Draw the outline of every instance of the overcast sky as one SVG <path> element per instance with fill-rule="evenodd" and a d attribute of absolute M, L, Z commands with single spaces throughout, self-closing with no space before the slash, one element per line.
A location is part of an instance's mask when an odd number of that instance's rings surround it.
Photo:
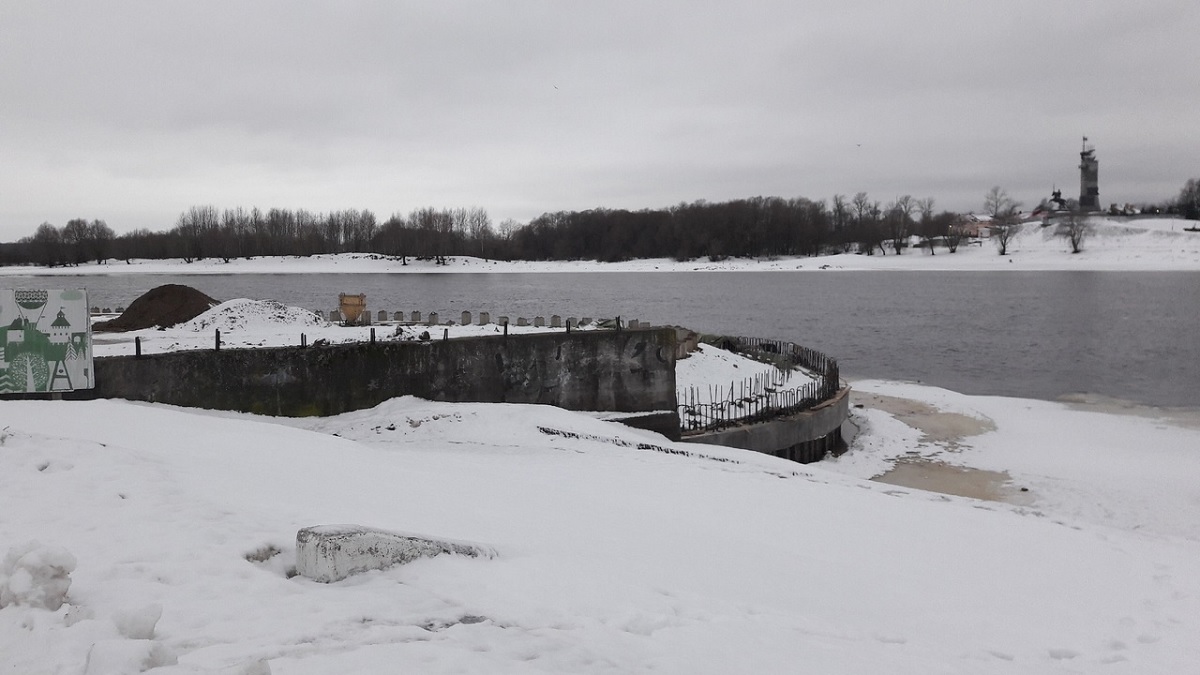
<path fill-rule="evenodd" d="M 483 206 L 494 218 L 525 221 L 547 211 L 608 207 L 637 209 L 763 195 L 820 199 L 863 191 L 884 203 L 902 194 L 936 198 L 938 208 L 977 211 L 992 184 L 1032 206 L 1056 185 L 1078 197 L 1078 154 L 1083 134 L 1098 148 L 1101 203 L 1159 201 L 1174 197 L 1188 178 L 1200 176 L 1200 3 L 1195 0 L 973 0 L 713 2 L 278 2 L 0 2 L 0 242 L 28 235 L 44 220 L 60 226 L 72 217 L 102 218 L 119 233 L 137 228 L 168 229 L 189 205 L 374 210 L 379 220 L 420 207 Z"/>

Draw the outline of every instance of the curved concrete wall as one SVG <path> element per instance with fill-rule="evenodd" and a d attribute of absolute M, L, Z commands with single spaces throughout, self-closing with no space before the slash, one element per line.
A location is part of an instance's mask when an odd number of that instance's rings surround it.
<path fill-rule="evenodd" d="M 384 342 L 326 346 L 177 352 L 167 354 L 99 358 L 95 360 L 95 389 L 64 396 L 68 398 L 120 398 L 285 416 L 329 415 L 372 407 L 394 396 L 411 395 L 436 401 L 542 403 L 573 410 L 631 412 L 668 411 L 677 434 L 678 422 L 675 412 L 675 333 L 673 329 L 562 332 L 413 342 Z"/>
<path fill-rule="evenodd" d="M 686 442 L 705 443 L 757 451 L 802 462 L 815 461 L 841 442 L 840 429 L 849 414 L 849 386 L 843 386 L 833 398 L 811 409 L 776 419 L 695 435 L 686 436 L 682 440 Z"/>

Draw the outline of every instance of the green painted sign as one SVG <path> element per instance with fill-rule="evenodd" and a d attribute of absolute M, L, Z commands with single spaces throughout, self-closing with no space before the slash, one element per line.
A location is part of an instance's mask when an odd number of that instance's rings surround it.
<path fill-rule="evenodd" d="M 94 384 L 91 326 L 85 290 L 58 290 L 0 289 L 0 394 L 66 391 L 92 388 Z"/>

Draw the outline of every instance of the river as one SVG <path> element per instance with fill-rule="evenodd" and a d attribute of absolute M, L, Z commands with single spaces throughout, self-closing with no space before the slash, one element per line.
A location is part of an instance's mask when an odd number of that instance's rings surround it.
<path fill-rule="evenodd" d="M 1200 272 L 881 272 L 816 271 L 791 273 L 733 272 L 470 274 L 121 275 L 65 277 L 5 277 L 3 284 L 15 287 L 86 287 L 93 306 L 125 306 L 150 288 L 166 283 L 186 283 L 218 299 L 269 298 L 312 309 L 333 310 L 339 292 L 366 293 L 370 310 L 439 312 L 443 319 L 457 319 L 462 311 L 489 311 L 494 316 L 617 316 L 685 326 L 709 333 L 740 334 L 791 340 L 838 357 L 844 376 L 920 381 L 966 393 L 1053 399 L 1084 393 L 1162 407 L 1200 407 Z"/>

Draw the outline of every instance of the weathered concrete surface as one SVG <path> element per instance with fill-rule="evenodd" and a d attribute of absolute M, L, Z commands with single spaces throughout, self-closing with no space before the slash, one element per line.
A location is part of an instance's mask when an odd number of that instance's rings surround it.
<path fill-rule="evenodd" d="M 850 386 L 845 386 L 831 399 L 809 410 L 772 420 L 702 434 L 686 436 L 682 440 L 688 442 L 713 444 L 756 451 L 774 455 L 784 456 L 789 449 L 828 437 L 839 431 L 842 424 L 848 417 Z"/>
<path fill-rule="evenodd" d="M 72 394 L 69 398 L 120 398 L 284 416 L 332 415 L 372 407 L 394 396 L 412 395 L 434 401 L 540 403 L 572 410 L 633 412 L 675 410 L 675 333 L 673 328 L 623 331 L 589 331 L 467 338 L 418 342 L 384 342 L 329 346 L 181 352 L 155 355 L 96 358 L 96 388 Z"/>
<path fill-rule="evenodd" d="M 444 553 L 478 557 L 494 558 L 498 554 L 490 547 L 472 543 L 439 539 L 418 535 L 374 529 L 356 525 L 327 525 L 303 528 L 297 532 L 297 549 L 296 570 L 299 575 L 323 583 L 335 582 L 364 571 L 384 569 L 423 557 L 433 557 Z"/>
<path fill-rule="evenodd" d="M 671 440 L 676 441 L 680 440 L 681 434 L 679 416 L 675 410 L 626 413 L 619 413 L 603 417 L 607 421 L 616 422 L 628 427 L 650 431 L 661 434 Z"/>

